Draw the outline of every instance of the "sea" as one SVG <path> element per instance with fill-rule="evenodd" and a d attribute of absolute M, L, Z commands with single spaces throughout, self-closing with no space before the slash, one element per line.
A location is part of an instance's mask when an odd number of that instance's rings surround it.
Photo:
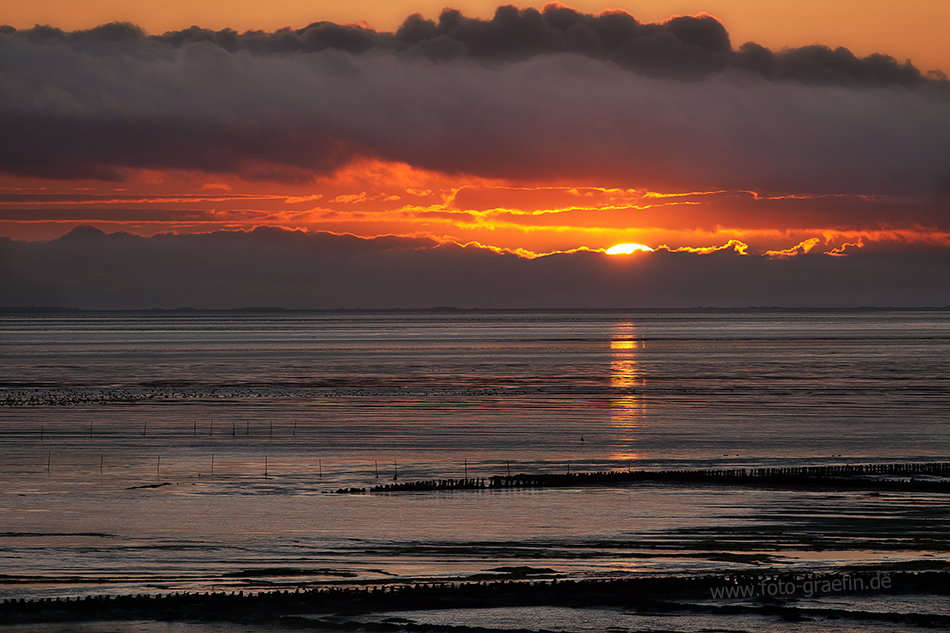
<path fill-rule="evenodd" d="M 482 479 L 509 474 L 762 467 L 950 461 L 950 310 L 871 310 L 511 311 L 434 309 L 417 311 L 281 311 L 5 312 L 0 320 L 0 599 L 202 591 L 254 592 L 330 585 L 403 583 L 522 577 L 576 579 L 775 570 L 813 572 L 878 565 L 941 570 L 950 564 L 950 507 L 945 494 L 745 488 L 711 484 L 635 483 L 538 489 L 372 492 L 373 486 L 432 479 Z M 589 625 L 536 612 L 465 614 L 460 622 L 535 622 L 537 630 L 645 630 L 646 624 L 618 625 L 613 615 Z M 667 630 L 702 630 L 709 622 L 681 620 Z M 142 622 L 121 631 L 180 630 Z M 756 627 L 733 621 L 736 631 Z"/>

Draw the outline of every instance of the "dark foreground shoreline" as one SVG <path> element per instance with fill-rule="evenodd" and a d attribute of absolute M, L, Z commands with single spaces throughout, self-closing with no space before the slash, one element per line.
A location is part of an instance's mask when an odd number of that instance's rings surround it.
<path fill-rule="evenodd" d="M 0 602 L 0 623 L 21 624 L 140 620 L 274 624 L 286 628 L 383 631 L 460 630 L 469 627 L 424 625 L 390 619 L 375 623 L 344 619 L 362 614 L 445 609 L 550 606 L 581 608 L 603 607 L 618 608 L 642 614 L 698 614 L 721 615 L 754 614 L 793 622 L 810 617 L 883 622 L 950 629 L 950 616 L 939 614 L 855 611 L 840 608 L 798 607 L 799 599 L 826 596 L 888 595 L 950 597 L 950 571 L 900 571 L 867 568 L 850 572 L 814 574 L 797 573 L 722 574 L 583 580 L 508 580 L 481 582 L 427 583 L 357 587 L 323 587 L 304 590 L 251 593 L 177 593 L 153 595 L 93 596 L 82 598 L 13 599 Z M 755 594 L 740 595 L 742 587 L 754 589 Z M 798 590 L 784 594 L 782 587 Z"/>
<path fill-rule="evenodd" d="M 350 581 L 316 585 L 308 583 L 288 590 L 86 596 L 78 598 L 9 599 L 0 602 L 0 633 L 5 625 L 138 621 L 169 622 L 209 622 L 268 626 L 291 630 L 394 632 L 481 633 L 500 630 L 475 627 L 423 624 L 400 618 L 371 619 L 375 613 L 504 607 L 615 608 L 640 615 L 756 616 L 789 622 L 814 619 L 867 622 L 950 629 L 950 614 L 924 612 L 927 604 L 950 597 L 950 568 L 938 560 L 843 567 L 822 573 L 793 572 L 764 568 L 751 572 L 714 572 L 698 575 L 666 575 L 593 579 L 552 578 L 553 569 L 499 566 L 491 575 L 440 582 L 425 578 L 366 584 Z M 383 494 L 423 491 L 608 485 L 633 481 L 840 490 L 950 492 L 950 463 L 896 463 L 782 468 L 669 471 L 622 471 L 525 475 L 473 479 L 402 482 L 368 489 L 340 489 L 338 493 Z M 845 607 L 838 598 L 849 595 L 856 601 L 875 596 L 885 607 Z M 921 604 L 921 609 L 886 609 L 888 597 Z M 932 546 L 915 537 L 913 543 L 917 549 Z M 898 533 L 879 534 L 873 531 L 869 534 L 893 539 Z M 815 542 L 812 546 L 822 550 L 831 544 Z"/>

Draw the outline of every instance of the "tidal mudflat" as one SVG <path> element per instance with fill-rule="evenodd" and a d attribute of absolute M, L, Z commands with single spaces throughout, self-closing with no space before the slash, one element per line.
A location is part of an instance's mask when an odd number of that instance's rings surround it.
<path fill-rule="evenodd" d="M 123 313 L 5 316 L 0 322 L 0 465 L 5 485 L 0 494 L 0 596 L 9 608 L 35 623 L 95 631 L 94 617 L 108 617 L 115 631 L 238 626 L 430 630 L 464 626 L 536 630 L 756 630 L 848 626 L 851 611 L 883 630 L 942 621 L 950 543 L 946 482 L 950 365 L 950 318 L 945 312 L 573 312 L 375 313 Z M 887 588 L 804 593 L 808 577 L 891 575 Z M 330 606 L 319 592 L 345 589 L 373 599 L 358 608 L 334 593 Z M 713 596 L 711 590 L 749 585 L 768 595 Z M 99 596 L 143 596 L 124 612 Z M 783 475 L 822 471 L 829 481 L 783 481 Z M 670 581 L 688 578 L 699 591 L 677 598 Z M 459 585 L 486 591 L 490 598 L 465 604 Z M 53 619 L 91 607 L 77 624 Z M 606 481 L 605 472 L 648 474 Z M 784 578 L 772 596 L 762 579 Z M 520 484 L 442 486 L 450 481 Z M 774 473 L 754 481 L 740 480 L 752 473 Z"/>

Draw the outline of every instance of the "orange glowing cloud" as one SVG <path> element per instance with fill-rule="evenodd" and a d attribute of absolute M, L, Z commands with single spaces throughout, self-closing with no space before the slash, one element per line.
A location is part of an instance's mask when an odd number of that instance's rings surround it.
<path fill-rule="evenodd" d="M 801 254 L 807 253 L 821 241 L 820 238 L 809 238 L 790 248 L 779 250 L 770 250 L 765 253 L 766 256 L 782 258 L 791 257 Z"/>
<path fill-rule="evenodd" d="M 708 254 L 732 249 L 737 253 L 741 255 L 748 255 L 748 251 L 749 245 L 737 239 L 732 239 L 720 246 L 710 247 L 697 247 L 683 246 L 676 248 L 671 248 L 664 244 L 657 248 L 672 252 L 685 252 L 699 254 Z"/>
<path fill-rule="evenodd" d="M 882 216 L 886 203 L 876 198 L 871 222 L 862 221 L 863 205 L 843 215 L 841 197 L 776 201 L 740 192 L 668 192 L 589 186 L 515 186 L 497 181 L 451 176 L 379 160 L 356 163 L 330 177 L 293 185 L 245 182 L 238 178 L 209 181 L 200 174 L 144 172 L 119 186 L 93 181 L 57 183 L 0 177 L 0 229 L 10 236 L 33 239 L 57 237 L 79 222 L 145 234 L 169 231 L 187 233 L 268 225 L 364 236 L 386 234 L 425 237 L 448 243 L 476 243 L 532 255 L 581 249 L 604 250 L 618 244 L 658 245 L 663 250 L 703 254 L 732 249 L 738 253 L 767 252 L 773 257 L 802 252 L 818 232 L 831 247 L 832 255 L 843 251 L 842 243 L 856 245 L 862 241 L 946 244 L 948 232 L 910 225 L 898 229 L 908 204 L 894 204 L 890 216 Z M 881 231 L 878 218 L 891 217 L 893 228 Z"/>
<path fill-rule="evenodd" d="M 863 248 L 864 245 L 862 236 L 859 236 L 858 241 L 851 243 L 844 243 L 825 253 L 826 255 L 838 257 L 843 257 L 849 255 L 844 250 L 849 247 L 859 248 Z"/>

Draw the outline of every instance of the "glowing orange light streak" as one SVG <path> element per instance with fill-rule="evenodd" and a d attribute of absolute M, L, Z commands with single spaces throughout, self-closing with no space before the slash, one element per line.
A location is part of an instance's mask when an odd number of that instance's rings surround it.
<path fill-rule="evenodd" d="M 657 250 L 663 249 L 672 252 L 686 252 L 705 255 L 720 251 L 732 249 L 737 253 L 741 255 L 748 255 L 748 251 L 749 245 L 737 239 L 730 239 L 728 242 L 720 246 L 712 247 L 694 247 L 684 246 L 673 249 L 664 244 L 659 246 Z"/>
<path fill-rule="evenodd" d="M 837 257 L 843 257 L 849 255 L 844 251 L 848 247 L 863 248 L 864 244 L 862 239 L 859 235 L 857 242 L 851 243 L 845 243 L 840 246 L 833 249 L 825 253 L 827 255 Z"/>
<path fill-rule="evenodd" d="M 772 257 L 785 258 L 807 253 L 822 240 L 816 237 L 814 238 L 809 238 L 790 248 L 781 250 L 770 250 L 765 252 L 764 256 Z"/>
<path fill-rule="evenodd" d="M 102 197 L 92 194 L 85 198 L 73 198 L 57 197 L 59 194 L 47 194 L 47 196 L 37 200 L 18 200 L 10 202 L 0 202 L 0 207 L 10 207 L 39 206 L 46 207 L 92 205 L 164 204 L 207 202 L 259 201 L 278 200 L 284 200 L 288 197 L 281 195 L 247 194 L 221 195 L 184 194 L 175 196 L 152 196 Z"/>
<path fill-rule="evenodd" d="M 699 196 L 705 196 L 725 194 L 730 193 L 728 190 L 717 190 L 715 191 L 707 191 L 687 192 L 669 193 L 646 191 L 638 195 L 644 198 L 669 198 Z M 741 193 L 750 193 L 756 196 L 755 192 L 743 192 Z"/>

